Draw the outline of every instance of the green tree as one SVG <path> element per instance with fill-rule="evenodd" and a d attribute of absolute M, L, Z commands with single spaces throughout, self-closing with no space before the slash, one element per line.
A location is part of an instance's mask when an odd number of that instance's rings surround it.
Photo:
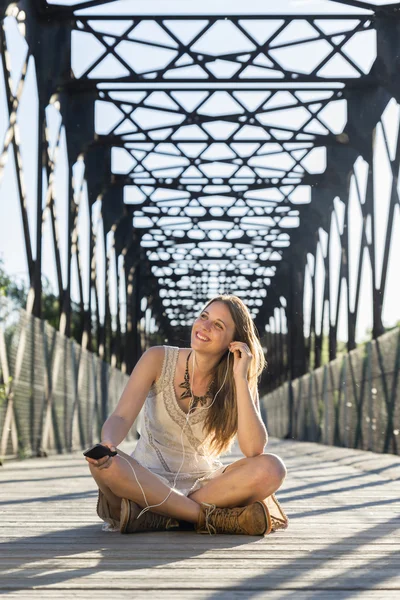
<path fill-rule="evenodd" d="M 15 277 L 12 277 L 5 272 L 3 260 L 0 257 L 0 320 L 6 321 L 12 312 L 21 307 L 25 307 L 27 298 L 27 290 L 25 284 Z"/>
<path fill-rule="evenodd" d="M 28 288 L 26 283 L 14 276 L 9 275 L 4 268 L 4 262 L 0 258 L 0 320 L 9 321 L 11 316 L 20 308 L 26 308 L 28 293 Z M 42 319 L 46 321 L 55 329 L 59 328 L 60 313 L 61 311 L 59 298 L 53 291 L 52 287 L 48 279 L 42 276 Z M 80 344 L 81 319 L 80 308 L 76 303 L 72 303 L 71 328 L 72 335 Z M 13 328 L 12 324 L 8 324 L 7 331 L 10 336 Z"/>

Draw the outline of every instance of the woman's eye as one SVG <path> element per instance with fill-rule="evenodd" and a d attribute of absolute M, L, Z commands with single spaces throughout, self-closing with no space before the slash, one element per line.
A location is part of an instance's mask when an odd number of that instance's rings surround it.
<path fill-rule="evenodd" d="M 217 322 L 216 327 L 219 327 L 217 328 L 222 329 L 222 326 L 218 323 Z"/>

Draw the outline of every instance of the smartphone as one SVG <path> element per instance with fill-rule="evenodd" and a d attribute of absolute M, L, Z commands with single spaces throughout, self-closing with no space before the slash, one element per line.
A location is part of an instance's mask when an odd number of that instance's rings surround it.
<path fill-rule="evenodd" d="M 84 456 L 94 459 L 99 459 L 104 457 L 105 456 L 113 456 L 118 455 L 116 451 L 112 451 L 107 447 L 101 444 L 96 444 L 90 448 L 84 452 L 83 451 Z"/>

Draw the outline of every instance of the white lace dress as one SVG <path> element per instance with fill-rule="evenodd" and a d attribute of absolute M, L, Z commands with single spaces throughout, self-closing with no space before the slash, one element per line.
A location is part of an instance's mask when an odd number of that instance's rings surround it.
<path fill-rule="evenodd" d="M 181 465 L 183 457 L 182 443 L 184 450 L 184 460 L 174 489 L 186 495 L 200 488 L 212 478 L 222 473 L 224 466 L 217 457 L 210 457 L 204 450 L 203 445 L 206 438 L 203 429 L 203 425 L 207 410 L 197 410 L 191 416 L 186 424 L 187 415 L 177 403 L 174 387 L 174 380 L 178 356 L 180 348 L 165 346 L 165 354 L 160 378 L 150 390 L 145 402 L 141 428 L 141 436 L 132 455 L 138 462 L 160 478 L 171 488 L 174 483 L 175 477 Z"/>

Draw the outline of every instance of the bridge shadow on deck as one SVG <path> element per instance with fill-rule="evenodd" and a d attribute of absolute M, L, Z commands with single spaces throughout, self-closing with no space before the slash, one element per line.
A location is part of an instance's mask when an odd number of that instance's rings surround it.
<path fill-rule="evenodd" d="M 398 572 L 400 557 L 398 546 L 389 556 L 373 559 L 360 566 L 355 565 L 348 569 L 342 571 L 339 578 L 335 575 L 320 578 L 317 584 L 310 584 L 308 598 L 317 600 L 321 599 L 321 591 L 335 590 L 341 592 L 340 599 L 354 597 L 355 590 L 364 590 L 379 589 L 382 595 L 384 589 L 394 589 L 391 587 L 387 588 L 384 584 L 393 578 L 394 571 Z M 298 598 L 299 587 L 296 583 L 300 568 L 304 568 L 303 559 L 294 559 L 273 570 L 269 575 L 275 581 L 282 579 L 285 583 L 285 589 L 289 593 L 282 593 L 282 598 Z M 378 524 L 359 534 L 352 536 L 352 549 L 348 554 L 344 553 L 343 557 L 350 556 L 355 547 L 361 547 L 381 539 L 382 524 Z M 274 585 L 269 586 L 264 575 L 243 580 L 240 583 L 240 588 L 246 590 L 248 599 L 259 595 L 260 590 L 277 589 Z M 318 570 L 332 560 L 332 556 L 324 558 L 319 557 L 320 549 L 310 552 L 307 560 L 318 560 Z M 400 520 L 398 516 L 384 523 L 388 528 L 384 534 L 399 532 Z M 234 592 L 238 588 L 235 586 L 230 589 L 225 589 L 222 594 L 218 591 L 209 596 L 208 600 L 219 600 L 224 597 L 229 597 L 230 591 Z M 343 547 L 343 539 L 329 545 L 326 550 L 334 555 L 334 551 Z M 312 590 L 312 586 L 318 588 Z"/>
<path fill-rule="evenodd" d="M 81 558 L 82 566 L 78 568 L 58 569 L 55 573 L 48 564 L 33 571 L 32 564 L 38 560 L 35 550 L 40 548 L 40 560 L 44 562 L 66 558 L 70 559 L 83 553 L 102 553 L 92 559 L 97 561 L 96 567 L 90 567 L 89 570 L 112 572 L 116 573 L 116 580 L 121 569 L 119 561 L 129 561 L 129 570 L 134 572 L 146 569 L 164 566 L 200 556 L 213 549 L 226 550 L 255 542 L 254 538 L 241 536 L 211 537 L 200 536 L 191 532 L 154 532 L 123 536 L 118 533 L 102 532 L 100 524 L 92 525 L 25 538 L 0 544 L 0 554 L 8 556 L 8 560 L 1 559 L 0 576 L 0 592 L 6 593 L 10 567 L 4 565 L 12 560 L 21 584 L 12 583 L 8 591 L 59 585 L 69 580 L 87 576 L 89 568 L 84 565 L 85 559 Z M 183 545 L 190 544 L 190 549 L 178 550 Z M 32 555 L 27 557 L 27 546 L 32 548 Z M 164 548 L 160 547 L 160 536 L 162 536 Z M 114 585 L 110 580 L 110 589 Z M 17 556 L 21 552 L 22 556 Z"/>
<path fill-rule="evenodd" d="M 103 532 L 95 512 L 96 492 L 80 461 L 70 459 L 74 475 L 67 472 L 68 457 L 51 459 L 54 477 L 48 477 L 50 462 L 42 464 L 40 458 L 26 463 L 26 471 L 19 463 L 15 471 L 10 463 L 0 474 L 15 475 L 5 480 L 0 497 L 0 592 L 7 594 L 25 590 L 32 594 L 55 590 L 69 592 L 80 590 L 89 598 L 102 591 L 131 591 L 135 600 L 151 593 L 157 598 L 167 594 L 188 598 L 219 600 L 238 597 L 300 598 L 319 600 L 326 597 L 336 600 L 353 597 L 357 590 L 375 590 L 379 600 L 400 589 L 398 570 L 400 533 L 400 483 L 378 474 L 359 470 L 332 460 L 332 448 L 329 461 L 324 461 L 317 446 L 313 460 L 305 461 L 301 443 L 272 442 L 270 450 L 281 455 L 288 466 L 289 476 L 278 497 L 291 520 L 289 529 L 263 538 L 236 536 L 200 536 L 192 532 L 169 532 L 126 535 Z"/>

